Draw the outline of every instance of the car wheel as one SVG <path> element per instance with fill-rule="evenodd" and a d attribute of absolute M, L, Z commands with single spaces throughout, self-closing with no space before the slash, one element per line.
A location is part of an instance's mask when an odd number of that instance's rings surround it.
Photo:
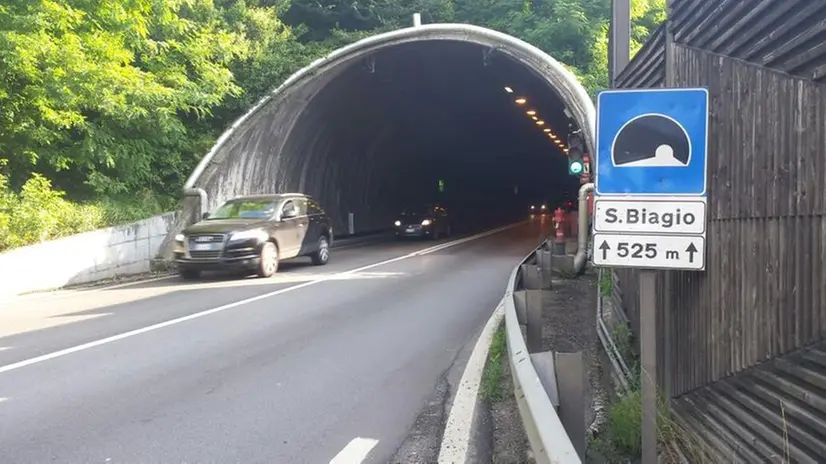
<path fill-rule="evenodd" d="M 178 272 L 180 277 L 187 280 L 192 280 L 196 279 L 200 277 L 200 273 L 198 270 L 186 269 L 180 269 Z"/>
<path fill-rule="evenodd" d="M 329 242 L 325 236 L 321 236 L 318 240 L 318 242 L 316 250 L 311 257 L 313 264 L 318 265 L 324 265 L 328 263 L 330 254 L 329 253 Z"/>
<path fill-rule="evenodd" d="M 270 277 L 277 272 L 279 263 L 278 254 L 278 250 L 276 246 L 273 242 L 266 242 L 262 247 L 260 253 L 260 261 L 257 272 L 257 276 L 266 278 Z"/>

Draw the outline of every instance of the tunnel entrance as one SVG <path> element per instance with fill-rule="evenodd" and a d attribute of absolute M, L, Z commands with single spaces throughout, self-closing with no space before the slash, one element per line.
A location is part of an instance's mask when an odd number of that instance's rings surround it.
<path fill-rule="evenodd" d="M 341 49 L 297 73 L 242 117 L 223 135 L 186 182 L 184 208 L 176 230 L 194 221 L 202 209 L 209 211 L 233 196 L 277 192 L 301 192 L 314 196 L 331 215 L 338 235 L 347 234 L 350 217 L 356 233 L 386 228 L 401 209 L 425 203 L 441 203 L 460 217 L 525 216 L 531 204 L 546 203 L 550 208 L 575 197 L 580 179 L 568 174 L 565 150 L 568 132 L 581 128 L 589 152 L 593 152 L 594 109 L 590 98 L 571 73 L 543 52 L 510 36 L 470 25 L 427 25 L 377 35 Z"/>

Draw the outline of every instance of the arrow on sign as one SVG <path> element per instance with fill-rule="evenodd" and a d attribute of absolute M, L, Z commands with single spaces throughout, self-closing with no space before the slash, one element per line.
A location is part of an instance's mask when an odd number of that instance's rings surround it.
<path fill-rule="evenodd" d="M 603 258 L 601 259 L 606 260 L 607 258 L 607 253 L 609 249 L 610 251 L 610 247 L 607 243 L 607 241 L 603 241 L 599 248 L 602 252 Z"/>
<path fill-rule="evenodd" d="M 689 255 L 689 262 L 692 263 L 694 262 L 694 256 L 698 251 L 698 250 L 692 241 L 688 247 L 687 247 L 686 251 Z"/>

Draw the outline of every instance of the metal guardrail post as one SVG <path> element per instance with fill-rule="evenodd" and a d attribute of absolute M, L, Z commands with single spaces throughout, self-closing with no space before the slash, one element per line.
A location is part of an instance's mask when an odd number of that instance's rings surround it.
<path fill-rule="evenodd" d="M 542 346 L 543 331 L 542 308 L 543 290 L 526 290 L 526 314 L 527 318 L 526 331 L 526 342 L 529 353 L 537 353 L 543 351 Z"/>
<path fill-rule="evenodd" d="M 520 267 L 520 271 L 523 283 L 523 287 L 526 289 L 537 290 L 542 289 L 542 276 L 540 271 L 540 267 L 534 264 L 522 264 Z"/>
<path fill-rule="evenodd" d="M 581 464 L 580 450 L 584 453 L 584 432 L 580 441 L 576 431 L 576 442 L 582 441 L 582 446 L 574 446 L 556 408 L 561 407 L 557 389 L 559 384 L 557 377 L 556 357 L 553 352 L 530 352 L 541 350 L 541 337 L 542 327 L 541 314 L 543 289 L 532 289 L 516 290 L 517 282 L 528 283 L 520 274 L 522 270 L 532 267 L 541 269 L 545 266 L 540 247 L 514 268 L 508 283 L 504 299 L 505 327 L 510 367 L 514 385 L 514 392 L 523 426 L 536 464 Z M 567 408 L 572 415 L 578 408 L 584 424 L 585 408 L 572 405 Z M 526 325 L 526 336 L 522 335 L 521 325 Z M 580 396 L 584 389 L 579 387 Z"/>
<path fill-rule="evenodd" d="M 540 247 L 536 252 L 538 267 L 540 271 L 541 288 L 548 290 L 552 288 L 553 264 L 553 256 L 552 252 L 544 247 Z"/>
<path fill-rule="evenodd" d="M 585 395 L 587 378 L 584 367 L 582 352 L 573 353 L 555 353 L 555 365 L 560 375 L 556 375 L 558 391 L 560 419 L 581 459 L 585 459 L 587 440 L 587 429 L 585 417 Z"/>
<path fill-rule="evenodd" d="M 536 289 L 526 289 L 513 292 L 513 297 L 516 314 L 520 325 L 524 325 L 526 329 L 526 343 L 529 353 L 537 353 L 542 351 L 542 330 L 543 326 L 542 315 L 542 303 L 543 291 Z"/>

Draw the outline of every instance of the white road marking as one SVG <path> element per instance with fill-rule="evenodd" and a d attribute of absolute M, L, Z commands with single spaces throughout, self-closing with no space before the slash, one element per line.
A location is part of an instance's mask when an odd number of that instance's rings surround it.
<path fill-rule="evenodd" d="M 359 464 L 363 462 L 371 450 L 378 444 L 378 440 L 367 438 L 357 437 L 352 440 L 334 457 L 329 462 L 329 464 Z"/>
<path fill-rule="evenodd" d="M 344 276 L 350 275 L 403 260 L 423 255 L 498 233 L 518 226 L 523 223 L 517 223 L 478 234 L 443 244 L 438 245 L 387 260 L 334 274 L 324 276 L 299 284 L 284 288 L 203 311 L 108 337 L 6 365 L 0 367 L 0 374 L 8 372 L 64 356 L 160 329 L 228 310 L 240 306 L 331 280 L 337 280 Z"/>
<path fill-rule="evenodd" d="M 503 320 L 504 312 L 504 307 L 501 302 L 486 324 L 475 345 L 462 376 L 453 401 L 446 424 L 438 458 L 438 464 L 463 464 L 467 462 L 469 444 L 471 437 L 471 430 L 483 372 L 495 332 Z"/>

